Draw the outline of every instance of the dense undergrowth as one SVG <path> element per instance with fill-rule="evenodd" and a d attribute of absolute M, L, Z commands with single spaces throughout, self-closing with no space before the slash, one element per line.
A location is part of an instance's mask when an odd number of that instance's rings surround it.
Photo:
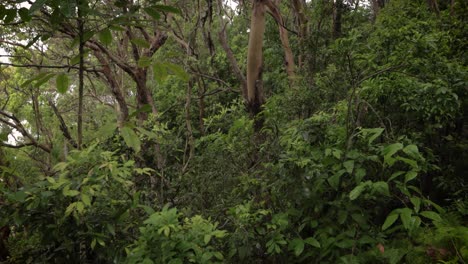
<path fill-rule="evenodd" d="M 445 10 L 438 17 L 412 1 L 391 1 L 374 23 L 364 23 L 329 44 L 314 47 L 323 55 L 316 63 L 323 66 L 313 77 L 302 71 L 292 88 L 285 88 L 286 83 L 266 74 L 266 83 L 275 87 L 258 117 L 264 125 L 259 132 L 236 96 L 225 96 L 210 105 L 205 123 L 206 132 L 195 131 L 195 152 L 185 169 L 181 164 L 186 148 L 183 138 L 183 111 L 173 109 L 142 125 L 136 123 L 121 134 L 112 126 L 93 131 L 86 149 L 71 151 L 64 161 L 57 153 L 53 175 L 46 175 L 32 164 L 30 157 L 35 152 L 25 153 L 3 148 L 0 189 L 0 226 L 10 226 L 11 233 L 6 243 L 10 256 L 5 263 L 413 263 L 464 263 L 468 261 L 467 192 L 468 129 L 466 124 L 468 83 L 466 48 L 466 4 L 459 4 L 456 17 Z M 158 170 L 154 160 L 153 147 L 157 142 L 165 156 L 165 171 Z M 178 81 L 171 80 L 160 92 L 169 94 Z M 170 105 L 170 99 L 159 97 L 159 105 Z"/>

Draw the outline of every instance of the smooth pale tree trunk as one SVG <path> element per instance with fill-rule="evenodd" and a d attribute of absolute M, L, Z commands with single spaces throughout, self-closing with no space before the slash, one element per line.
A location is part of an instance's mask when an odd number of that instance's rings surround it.
<path fill-rule="evenodd" d="M 262 75 L 263 61 L 263 42 L 265 27 L 266 0 L 253 0 L 253 7 L 248 47 L 247 66 L 247 104 L 249 112 L 253 118 L 255 116 L 260 112 L 261 108 L 265 101 L 263 87 Z M 259 129 L 258 124 L 255 128 Z"/>

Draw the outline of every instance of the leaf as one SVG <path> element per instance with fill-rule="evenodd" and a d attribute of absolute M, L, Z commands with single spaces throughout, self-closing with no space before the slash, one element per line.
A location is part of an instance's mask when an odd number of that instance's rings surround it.
<path fill-rule="evenodd" d="M 419 197 L 411 197 L 410 200 L 414 206 L 416 212 L 418 212 L 420 208 L 421 200 Z"/>
<path fill-rule="evenodd" d="M 150 45 L 145 39 L 137 38 L 133 38 L 135 39 L 131 39 L 131 42 L 136 45 L 140 47 L 147 48 L 151 47 L 150 46 Z"/>
<path fill-rule="evenodd" d="M 23 7 L 18 10 L 18 13 L 22 21 L 23 20 L 24 22 L 28 22 L 30 21 L 32 17 L 30 16 L 29 12 L 30 11 L 26 8 Z"/>
<path fill-rule="evenodd" d="M 168 75 L 167 69 L 163 64 L 158 62 L 153 64 L 153 72 L 155 80 L 160 84 L 161 84 L 164 82 Z"/>
<path fill-rule="evenodd" d="M 155 8 L 151 7 L 146 7 L 148 8 L 144 8 L 144 11 L 150 16 L 154 19 L 157 20 L 159 20 L 161 16 L 160 12 L 158 12 Z"/>
<path fill-rule="evenodd" d="M 211 240 L 212 236 L 211 234 L 206 234 L 204 237 L 204 242 L 206 246 Z"/>
<path fill-rule="evenodd" d="M 109 28 L 105 28 L 99 32 L 99 39 L 102 43 L 106 45 L 110 45 L 112 42 L 112 34 Z"/>
<path fill-rule="evenodd" d="M 170 13 L 181 14 L 181 11 L 177 8 L 171 6 L 165 5 L 153 5 L 152 7 L 153 9 L 161 11 Z"/>
<path fill-rule="evenodd" d="M 368 129 L 369 133 L 370 132 L 374 134 L 370 137 L 369 136 L 368 143 L 369 145 L 377 138 L 381 135 L 384 130 L 384 128 L 375 128 L 373 129 Z"/>
<path fill-rule="evenodd" d="M 416 178 L 418 174 L 418 173 L 414 171 L 409 171 L 411 172 L 406 173 L 405 178 L 405 183 L 406 183 Z"/>
<path fill-rule="evenodd" d="M 372 189 L 378 193 L 383 194 L 387 196 L 390 196 L 389 187 L 387 183 L 382 181 L 380 181 L 372 184 Z"/>
<path fill-rule="evenodd" d="M 14 8 L 10 9 L 7 9 L 4 11 L 6 16 L 5 17 L 3 22 L 6 24 L 13 22 L 16 17 L 17 13 L 17 10 Z"/>
<path fill-rule="evenodd" d="M 169 71 L 173 72 L 171 73 L 178 77 L 184 81 L 188 81 L 189 77 L 189 76 L 185 71 L 183 68 L 178 65 L 170 63 L 165 63 L 165 65 Z"/>
<path fill-rule="evenodd" d="M 65 74 L 59 74 L 56 78 L 56 87 L 58 92 L 62 94 L 66 93 L 68 89 L 69 85 L 69 80 L 67 75 Z"/>
<path fill-rule="evenodd" d="M 75 190 L 64 189 L 63 191 L 63 195 L 66 196 L 73 197 L 79 195 L 80 193 L 79 191 Z"/>
<path fill-rule="evenodd" d="M 76 203 L 72 203 L 66 208 L 65 215 L 65 216 L 69 216 L 74 210 L 76 206 Z"/>
<path fill-rule="evenodd" d="M 76 202 L 76 206 L 77 212 L 81 214 L 84 210 L 84 204 L 81 202 Z"/>
<path fill-rule="evenodd" d="M 387 163 L 388 163 L 389 159 L 397 152 L 403 148 L 403 145 L 400 143 L 394 143 L 396 144 L 392 144 L 385 147 L 382 152 L 384 156 L 384 162 Z"/>
<path fill-rule="evenodd" d="M 420 154 L 417 146 L 415 145 L 407 145 L 403 150 L 403 152 L 413 158 L 420 158 Z"/>
<path fill-rule="evenodd" d="M 114 225 L 110 224 L 107 224 L 106 226 L 110 234 L 112 234 L 114 237 L 116 234 Z"/>
<path fill-rule="evenodd" d="M 429 211 L 424 211 L 419 214 L 425 217 L 434 221 L 442 221 L 442 219 L 439 214 L 435 213 L 437 212 Z"/>
<path fill-rule="evenodd" d="M 136 153 L 138 153 L 139 152 L 141 148 L 141 144 L 140 140 L 134 131 L 130 128 L 126 126 L 124 126 L 121 130 L 121 134 L 127 146 L 133 148 Z"/>
<path fill-rule="evenodd" d="M 152 62 L 151 58 L 144 56 L 142 56 L 138 61 L 137 63 L 138 67 L 143 68 L 150 66 Z"/>
<path fill-rule="evenodd" d="M 411 220 L 412 210 L 408 208 L 402 208 L 400 212 L 400 218 L 402 221 L 403 225 L 405 228 L 405 229 L 409 230 L 411 226 Z"/>
<path fill-rule="evenodd" d="M 305 238 L 304 242 L 314 247 L 319 248 L 321 247 L 320 243 L 315 238 L 311 237 L 310 237 L 306 239 Z"/>
<path fill-rule="evenodd" d="M 303 240 L 301 239 L 295 238 L 297 239 L 294 239 L 290 242 L 289 247 L 291 249 L 294 251 L 295 256 L 299 256 L 304 250 L 305 245 Z"/>
<path fill-rule="evenodd" d="M 94 249 L 96 245 L 96 241 L 97 243 L 96 239 L 93 239 L 91 243 L 91 249 Z"/>
<path fill-rule="evenodd" d="M 351 174 L 353 172 L 354 166 L 354 160 L 347 160 L 349 161 L 345 161 L 343 164 L 344 168 L 345 168 L 347 173 Z"/>
<path fill-rule="evenodd" d="M 86 194 L 82 193 L 81 195 L 81 199 L 84 204 L 88 206 L 91 206 L 91 201 L 90 197 Z"/>
<path fill-rule="evenodd" d="M 383 225 L 382 226 L 382 230 L 386 230 L 389 227 L 394 224 L 394 223 L 398 218 L 398 214 L 393 214 L 391 213 L 386 219 Z"/>
<path fill-rule="evenodd" d="M 367 183 L 361 183 L 352 190 L 349 195 L 350 200 L 354 200 L 358 198 L 363 191 L 364 191 L 367 186 Z"/>

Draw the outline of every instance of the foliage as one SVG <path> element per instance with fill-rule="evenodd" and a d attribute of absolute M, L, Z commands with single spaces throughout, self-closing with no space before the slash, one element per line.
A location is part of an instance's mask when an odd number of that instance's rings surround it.
<path fill-rule="evenodd" d="M 254 117 L 242 93 L 248 51 L 249 5 L 240 0 L 236 11 L 218 1 L 120 1 L 105 2 L 41 0 L 25 6 L 25 0 L 0 2 L 1 46 L 12 57 L 0 66 L 0 263 L 428 263 L 465 263 L 468 257 L 466 161 L 468 157 L 466 27 L 468 5 L 463 1 L 363 1 L 304 1 L 284 1 L 278 6 L 280 15 L 291 14 L 281 26 L 269 14 L 266 20 L 262 82 L 266 101 Z M 296 64 L 293 77 L 285 71 L 284 58 L 285 46 L 278 32 L 278 25 L 287 29 Z M 84 76 L 84 96 L 77 90 L 80 71 Z M 79 122 L 83 126 L 82 145 L 77 144 Z M 84 110 L 80 120 L 77 110 L 80 100 Z M 83 54 L 83 68 L 77 66 Z M 80 41 L 85 50 L 78 52 Z"/>

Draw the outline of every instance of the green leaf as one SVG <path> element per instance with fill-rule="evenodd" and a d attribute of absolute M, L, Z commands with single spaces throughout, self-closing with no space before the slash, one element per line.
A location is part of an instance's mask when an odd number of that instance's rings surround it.
<path fill-rule="evenodd" d="M 99 40 L 105 45 L 110 45 L 112 42 L 112 34 L 109 28 L 105 28 L 99 32 Z"/>
<path fill-rule="evenodd" d="M 403 150 L 403 152 L 413 158 L 420 158 L 420 154 L 417 146 L 415 145 L 407 145 Z"/>
<path fill-rule="evenodd" d="M 79 191 L 75 190 L 64 189 L 63 191 L 63 195 L 66 196 L 73 197 L 79 195 L 80 193 Z"/>
<path fill-rule="evenodd" d="M 211 240 L 212 236 L 211 234 L 206 234 L 204 237 L 204 242 L 206 246 Z"/>
<path fill-rule="evenodd" d="M 153 64 L 153 72 L 155 80 L 160 84 L 162 84 L 166 79 L 168 75 L 167 68 L 161 63 L 158 62 Z"/>
<path fill-rule="evenodd" d="M 84 204 L 81 202 L 76 202 L 76 206 L 77 212 L 81 214 L 84 210 Z"/>
<path fill-rule="evenodd" d="M 343 164 L 344 168 L 345 168 L 347 173 L 351 174 L 353 172 L 354 166 L 354 160 L 347 160 L 349 161 L 345 161 Z"/>
<path fill-rule="evenodd" d="M 369 137 L 368 142 L 369 145 L 377 138 L 383 133 L 384 129 L 385 128 L 376 128 L 372 129 L 368 129 L 369 132 L 372 133 L 372 136 Z"/>
<path fill-rule="evenodd" d="M 144 8 L 144 11 L 150 16 L 154 19 L 157 20 L 159 20 L 161 16 L 160 12 L 155 9 L 156 8 L 150 7 L 146 7 L 148 8 Z"/>
<path fill-rule="evenodd" d="M 421 199 L 418 197 L 411 197 L 410 200 L 414 206 L 415 212 L 418 212 L 420 209 Z"/>
<path fill-rule="evenodd" d="M 140 47 L 147 48 L 151 47 L 150 46 L 150 45 L 145 39 L 137 38 L 133 38 L 135 39 L 131 39 L 131 42 L 136 45 Z"/>
<path fill-rule="evenodd" d="M 82 193 L 81 195 L 81 199 L 85 205 L 90 206 L 91 206 L 91 201 L 90 197 L 86 194 Z"/>
<path fill-rule="evenodd" d="M 289 249 L 293 250 L 295 255 L 297 256 L 301 255 L 301 254 L 304 250 L 305 245 L 303 240 L 297 238 L 290 241 L 289 245 Z"/>
<path fill-rule="evenodd" d="M 406 183 L 416 178 L 418 174 L 418 173 L 414 171 L 409 171 L 411 172 L 406 173 L 405 178 L 405 183 Z"/>
<path fill-rule="evenodd" d="M 319 248 L 321 247 L 320 243 L 315 238 L 311 237 L 310 237 L 306 239 L 305 238 L 304 242 L 314 247 Z"/>
<path fill-rule="evenodd" d="M 363 191 L 364 191 L 368 184 L 367 185 L 367 181 L 366 183 L 362 183 L 357 186 L 350 192 L 349 196 L 350 200 L 354 200 L 358 198 Z"/>
<path fill-rule="evenodd" d="M 384 156 L 384 162 L 388 164 L 390 163 L 388 162 L 393 155 L 403 148 L 403 145 L 400 143 L 394 143 L 396 144 L 392 144 L 385 147 L 382 152 Z"/>
<path fill-rule="evenodd" d="M 69 216 L 74 210 L 76 206 L 76 203 L 72 203 L 66 208 L 65 215 L 65 216 Z"/>
<path fill-rule="evenodd" d="M 32 17 L 30 16 L 29 12 L 30 11 L 26 8 L 23 7 L 18 10 L 18 13 L 22 21 L 23 20 L 24 22 L 28 22 L 30 21 Z"/>
<path fill-rule="evenodd" d="M 434 221 L 442 221 L 442 219 L 439 214 L 435 213 L 437 212 L 429 211 L 424 211 L 419 214 L 425 217 Z"/>
<path fill-rule="evenodd" d="M 405 228 L 405 229 L 409 230 L 411 226 L 411 220 L 412 210 L 408 208 L 402 208 L 400 212 L 400 218 L 402 221 L 403 225 Z"/>
<path fill-rule="evenodd" d="M 97 243 L 96 239 L 93 239 L 91 243 L 91 249 L 94 249 L 96 245 L 96 241 Z"/>
<path fill-rule="evenodd" d="M 56 87 L 58 92 L 62 94 L 66 93 L 68 89 L 69 85 L 69 80 L 67 75 L 65 74 L 59 74 L 56 78 Z"/>
<path fill-rule="evenodd" d="M 139 152 L 141 148 L 141 144 L 140 140 L 134 131 L 130 128 L 126 126 L 124 126 L 121 130 L 121 134 L 124 140 L 127 145 L 128 146 L 134 149 L 134 150 L 137 154 Z"/>
<path fill-rule="evenodd" d="M 164 5 L 154 5 L 150 7 L 154 8 L 152 9 L 158 10 L 164 12 L 179 14 L 181 14 L 181 11 L 179 9 L 172 6 Z"/>
<path fill-rule="evenodd" d="M 143 68 L 150 66 L 152 62 L 151 58 L 144 56 L 142 56 L 138 61 L 137 63 L 138 67 Z"/>
<path fill-rule="evenodd" d="M 398 214 L 393 214 L 391 213 L 386 219 L 383 225 L 382 226 L 382 230 L 386 230 L 389 227 L 394 224 L 394 223 L 398 218 Z"/>
<path fill-rule="evenodd" d="M 387 196 L 390 196 L 389 187 L 387 183 L 382 181 L 380 181 L 372 184 L 372 187 L 374 191 L 380 194 L 383 194 Z"/>
<path fill-rule="evenodd" d="M 165 65 L 170 72 L 184 81 L 188 81 L 189 77 L 189 76 L 185 71 L 183 68 L 178 65 L 170 63 L 165 63 Z"/>

